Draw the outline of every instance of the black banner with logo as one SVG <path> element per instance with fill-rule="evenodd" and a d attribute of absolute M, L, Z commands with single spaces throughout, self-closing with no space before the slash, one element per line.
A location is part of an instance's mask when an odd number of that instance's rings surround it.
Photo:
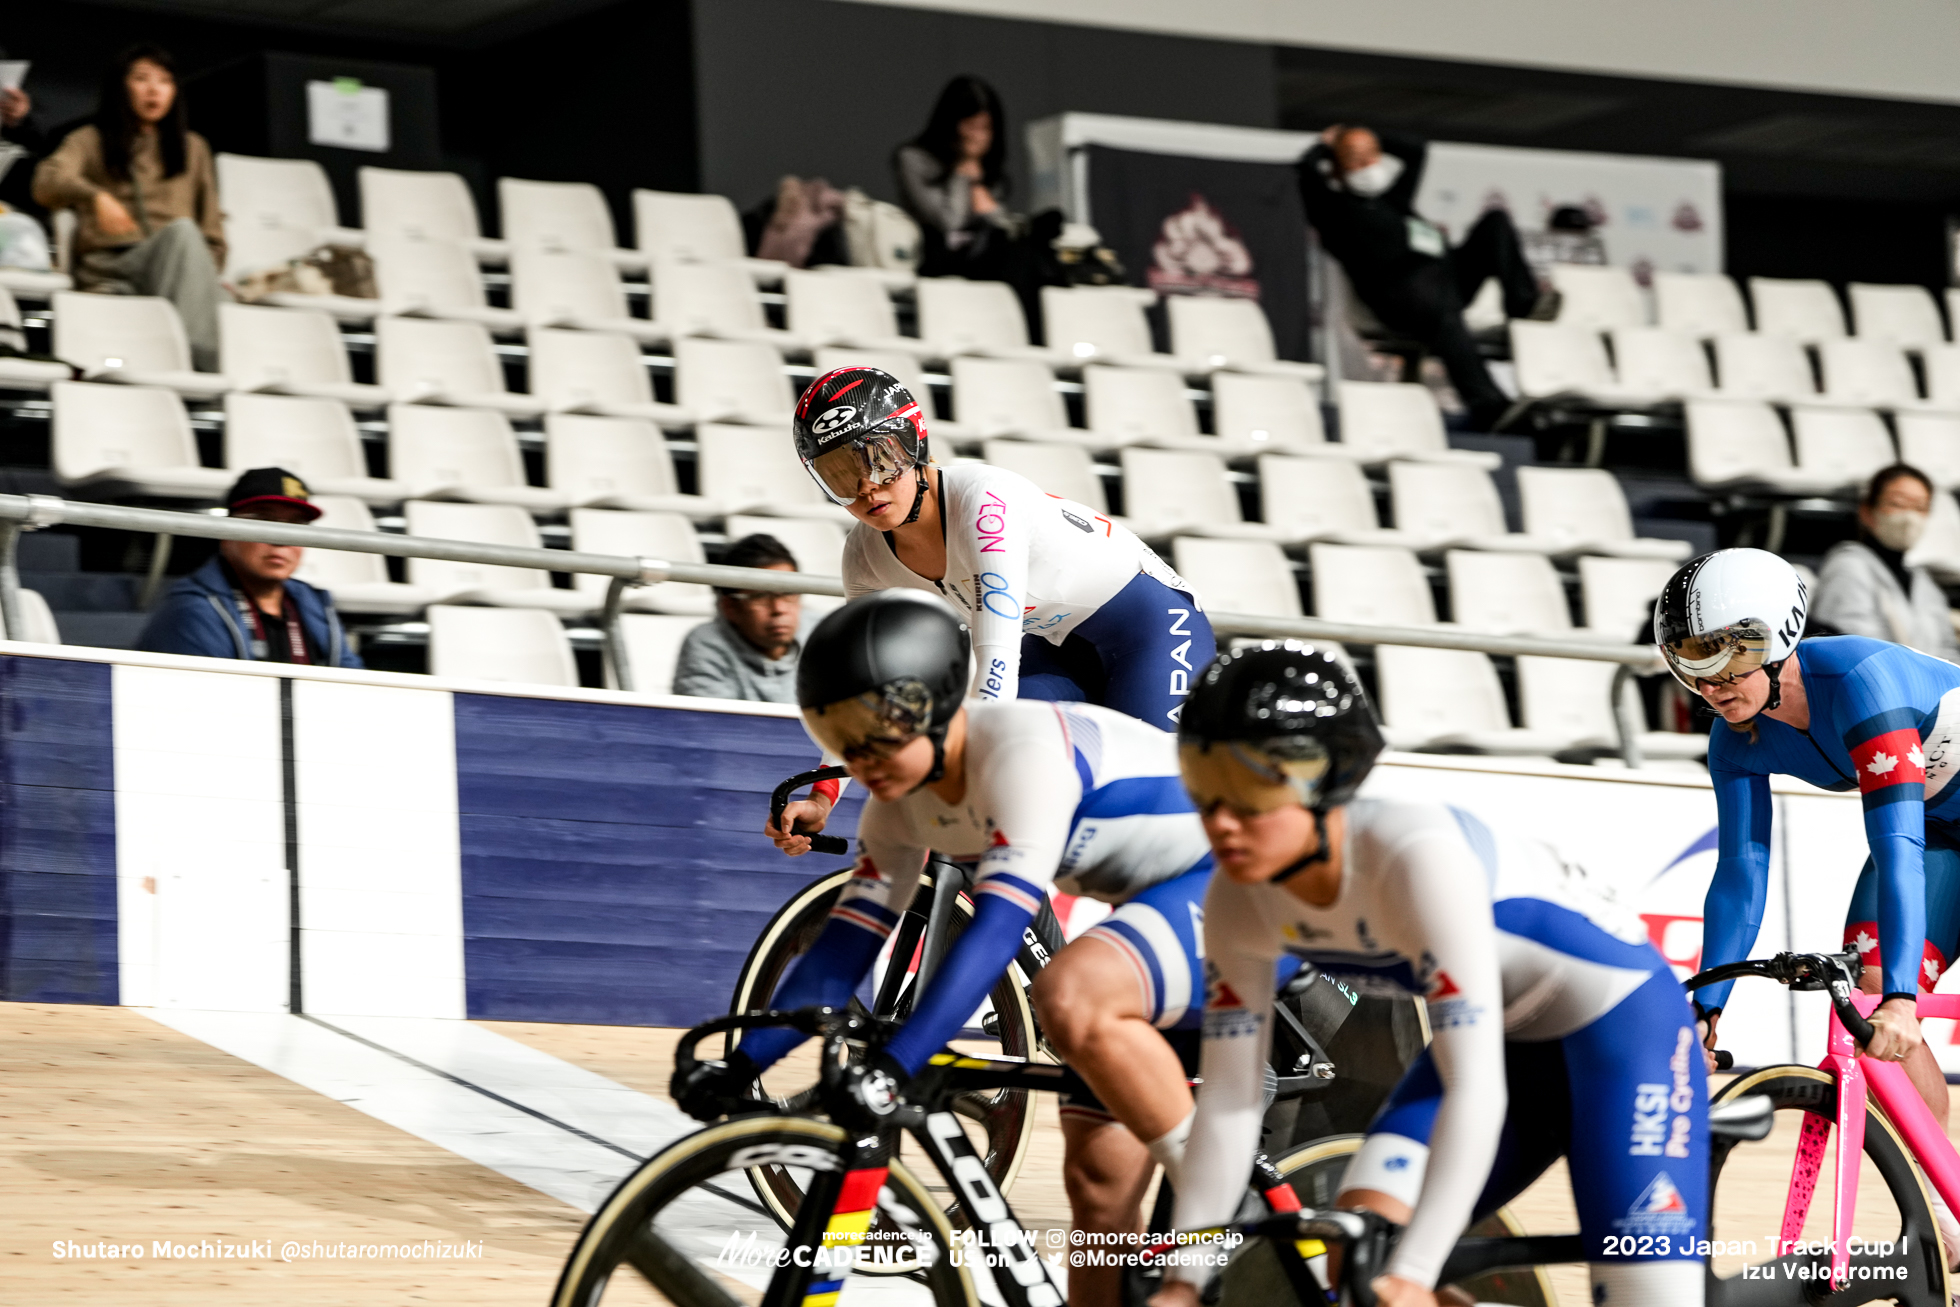
<path fill-rule="evenodd" d="M 1088 172 L 1091 221 L 1124 264 L 1132 284 L 1154 288 L 1165 294 L 1221 294 L 1257 298 L 1271 322 L 1279 358 L 1308 361 L 1310 337 L 1306 225 L 1292 166 L 1129 151 L 1091 145 Z"/>

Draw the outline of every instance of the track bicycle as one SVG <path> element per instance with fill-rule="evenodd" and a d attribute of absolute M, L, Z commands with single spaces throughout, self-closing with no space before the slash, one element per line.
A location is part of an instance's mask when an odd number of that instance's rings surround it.
<path fill-rule="evenodd" d="M 788 1025 L 822 1041 L 813 1104 L 832 1119 L 790 1112 L 774 1101 L 730 1101 L 731 1116 L 669 1145 L 621 1182 L 579 1235 L 553 1294 L 553 1307 L 600 1307 L 622 1269 L 679 1307 L 832 1307 L 849 1274 L 895 1270 L 922 1286 L 939 1307 L 981 1307 L 973 1263 L 980 1259 L 1004 1307 L 1061 1307 L 1065 1297 L 1053 1271 L 1063 1257 L 1034 1244 L 958 1123 L 953 1106 L 961 1094 L 999 1088 L 1067 1092 L 1085 1088 L 1065 1065 L 941 1052 L 907 1087 L 905 1104 L 885 1119 L 871 1119 L 845 1089 L 850 1046 L 889 1031 L 886 1023 L 847 1011 L 820 1008 L 720 1016 L 685 1033 L 673 1054 L 682 1077 L 696 1066 L 701 1041 L 739 1029 Z M 1330 1201 L 1358 1136 L 1313 1143 L 1278 1163 L 1256 1161 L 1248 1200 L 1265 1215 Z M 1271 1307 L 1267 1288 L 1276 1280 L 1307 1305 L 1320 1306 L 1307 1261 L 1324 1251 L 1305 1236 L 1274 1236 L 1258 1258 L 1236 1260 L 1219 1281 L 1226 1307 Z M 787 1229 L 739 1189 L 739 1176 L 759 1163 L 784 1168 L 805 1195 Z M 910 1138 L 950 1190 L 966 1234 L 959 1234 L 926 1183 L 895 1153 L 899 1135 Z M 644 1302 L 643 1285 L 629 1282 L 616 1297 Z M 1485 1297 L 1538 1307 L 1548 1298 Z"/>
<path fill-rule="evenodd" d="M 1743 1073 L 1714 1095 L 1712 1110 L 1743 1095 L 1764 1097 L 1778 1116 L 1777 1146 L 1731 1157 L 1732 1142 L 1713 1141 L 1710 1236 L 1719 1245 L 1752 1243 L 1779 1255 L 1746 1265 L 1738 1276 L 1716 1281 L 1728 1289 L 1721 1302 L 1779 1307 L 1826 1302 L 1841 1306 L 1888 1299 L 1912 1307 L 1949 1307 L 1951 1284 L 1927 1185 L 1928 1178 L 1951 1207 L 1960 1201 L 1960 1156 L 1898 1063 L 1869 1059 L 1861 1050 L 1874 1033 L 1867 1018 L 1882 998 L 1857 991 L 1863 964 L 1856 949 L 1839 954 L 1783 954 L 1710 968 L 1687 981 L 1689 990 L 1740 977 L 1766 978 L 1798 991 L 1824 991 L 1831 998 L 1826 1053 L 1819 1066 L 1775 1065 Z M 1773 1181 L 1786 1176 L 1781 1211 L 1752 1211 L 1742 1193 L 1746 1180 Z M 1919 994 L 1920 1019 L 1960 1017 L 1960 995 Z M 1834 1185 L 1828 1220 L 1812 1218 L 1813 1200 L 1827 1169 Z M 1825 1148 L 1836 1141 L 1828 1167 Z"/>

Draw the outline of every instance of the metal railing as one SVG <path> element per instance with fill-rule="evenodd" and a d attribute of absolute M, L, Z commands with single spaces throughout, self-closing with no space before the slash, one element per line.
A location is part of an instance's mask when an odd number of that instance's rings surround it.
<path fill-rule="evenodd" d="M 623 596 L 629 587 L 670 581 L 760 591 L 844 596 L 840 577 L 562 550 L 478 543 L 65 500 L 50 496 L 0 494 L 0 623 L 9 639 L 23 632 L 17 547 L 21 532 L 62 524 L 177 536 L 240 540 L 304 547 L 607 576 L 611 581 L 599 618 L 604 637 L 604 656 L 614 683 L 623 690 L 635 689 L 620 625 Z M 1652 647 L 1579 640 L 1483 634 L 1447 627 L 1398 627 L 1208 611 L 1213 630 L 1221 636 L 1256 636 L 1461 650 L 1501 655 L 1570 658 L 1619 664 L 1611 692 L 1619 753 L 1629 767 L 1640 767 L 1639 736 L 1642 728 L 1623 692 L 1631 676 L 1663 669 Z"/>

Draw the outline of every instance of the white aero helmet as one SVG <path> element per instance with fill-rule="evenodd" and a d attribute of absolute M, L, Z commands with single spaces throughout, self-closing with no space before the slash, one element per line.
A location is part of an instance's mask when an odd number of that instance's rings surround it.
<path fill-rule="evenodd" d="M 1808 589 L 1794 567 L 1773 553 L 1753 548 L 1732 548 L 1707 554 L 1686 564 L 1667 582 L 1655 609 L 1654 638 L 1673 675 L 1692 692 L 1702 680 L 1731 684 L 1766 666 L 1772 670 L 1772 701 L 1777 697 L 1774 673 L 1795 648 L 1804 631 L 1808 607 Z"/>

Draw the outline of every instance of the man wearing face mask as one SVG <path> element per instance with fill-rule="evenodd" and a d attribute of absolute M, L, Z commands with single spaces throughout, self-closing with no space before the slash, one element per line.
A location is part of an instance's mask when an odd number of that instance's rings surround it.
<path fill-rule="evenodd" d="M 1306 214 L 1327 250 L 1340 262 L 1361 301 L 1387 326 L 1420 341 L 1442 361 L 1476 428 L 1488 430 L 1506 411 L 1509 401 L 1494 382 L 1463 319 L 1463 310 L 1488 277 L 1498 278 L 1508 317 L 1552 318 L 1557 296 L 1540 290 L 1507 213 L 1488 209 L 1453 250 L 1441 231 L 1415 213 L 1414 202 L 1426 158 L 1426 141 L 1356 125 L 1336 124 L 1299 161 L 1299 185 Z"/>
<path fill-rule="evenodd" d="M 1859 537 L 1833 546 L 1823 562 L 1811 612 L 1813 622 L 1836 631 L 1901 644 L 1952 662 L 1960 662 L 1960 651 L 1945 594 L 1924 566 L 1909 566 L 1905 556 L 1923 536 L 1935 492 L 1926 474 L 1903 462 L 1883 469 L 1873 476 L 1858 507 Z"/>

